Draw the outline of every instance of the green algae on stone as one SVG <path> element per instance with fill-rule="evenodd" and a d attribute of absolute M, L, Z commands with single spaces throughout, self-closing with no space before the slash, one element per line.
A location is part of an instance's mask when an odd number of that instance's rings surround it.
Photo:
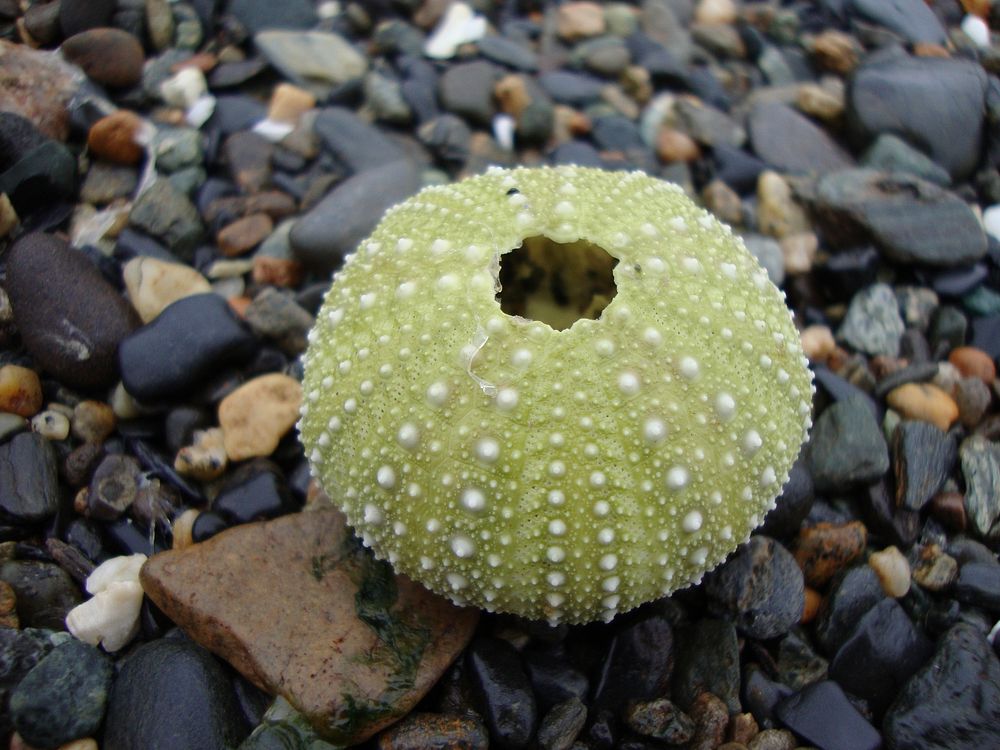
<path fill-rule="evenodd" d="M 300 433 L 315 474 L 367 545 L 401 572 L 459 603 L 556 622 L 603 620 L 699 580 L 751 533 L 774 503 L 810 426 L 811 376 L 782 294 L 730 230 L 686 198 L 680 188 L 641 174 L 561 167 L 489 171 L 459 184 L 431 187 L 392 209 L 337 275 L 309 338 Z M 501 291 L 514 250 L 539 242 L 560 252 L 558 263 L 535 259 Z M 582 270 L 569 262 L 578 247 Z M 611 288 L 599 278 L 611 272 Z"/>

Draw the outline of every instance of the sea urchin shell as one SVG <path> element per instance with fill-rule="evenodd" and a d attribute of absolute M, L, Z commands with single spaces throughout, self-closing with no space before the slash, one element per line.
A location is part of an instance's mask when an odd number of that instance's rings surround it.
<path fill-rule="evenodd" d="M 378 557 L 454 601 L 558 623 L 602 620 L 697 581 L 746 539 L 775 501 L 810 427 L 811 376 L 782 294 L 730 230 L 686 198 L 679 188 L 641 174 L 562 167 L 490 171 L 457 184 L 429 188 L 391 210 L 337 275 L 310 336 L 300 431 L 316 477 Z M 612 276 L 617 293 L 597 319 L 580 318 L 563 330 L 503 310 L 498 297 L 502 256 L 533 238 L 597 246 L 617 260 Z"/>

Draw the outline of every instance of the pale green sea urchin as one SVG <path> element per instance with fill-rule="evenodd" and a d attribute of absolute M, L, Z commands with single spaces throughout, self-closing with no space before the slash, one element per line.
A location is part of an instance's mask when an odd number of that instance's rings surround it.
<path fill-rule="evenodd" d="M 783 296 L 732 231 L 689 200 L 678 187 L 640 174 L 561 167 L 490 171 L 455 185 L 431 187 L 392 209 L 337 274 L 312 332 L 306 357 L 301 436 L 316 476 L 368 545 L 402 572 L 460 603 L 557 622 L 602 620 L 697 581 L 746 539 L 775 501 L 810 427 L 811 376 Z M 498 296 L 501 258 L 533 236 L 613 255 L 615 296 L 596 320 L 583 317 L 564 330 L 502 311 Z"/>

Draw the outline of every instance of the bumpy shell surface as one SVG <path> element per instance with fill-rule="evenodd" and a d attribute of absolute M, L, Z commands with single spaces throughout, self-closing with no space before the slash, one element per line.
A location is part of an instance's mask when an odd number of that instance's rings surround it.
<path fill-rule="evenodd" d="M 641 174 L 562 167 L 491 171 L 457 184 L 429 188 L 391 210 L 338 274 L 320 312 L 306 357 L 301 436 L 316 476 L 374 552 L 411 577 L 455 601 L 555 622 L 576 623 L 604 619 L 697 581 L 745 539 L 773 505 L 810 427 L 811 376 L 782 294 L 728 228 L 687 199 L 679 188 Z M 580 319 L 565 331 L 504 313 L 497 299 L 499 257 L 539 234 L 562 244 L 585 238 L 616 257 L 616 295 L 598 320 Z"/>

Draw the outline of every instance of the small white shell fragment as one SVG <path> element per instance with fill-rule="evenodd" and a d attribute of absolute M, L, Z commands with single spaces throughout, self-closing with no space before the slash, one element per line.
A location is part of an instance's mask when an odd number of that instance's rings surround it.
<path fill-rule="evenodd" d="M 138 631 L 143 591 L 138 579 L 140 569 L 146 560 L 146 555 L 136 554 L 111 558 L 96 568 L 87 579 L 85 589 L 94 596 L 70 611 L 66 618 L 66 626 L 70 633 L 81 640 L 95 646 L 100 645 L 110 652 L 117 651 L 130 642 Z"/>

